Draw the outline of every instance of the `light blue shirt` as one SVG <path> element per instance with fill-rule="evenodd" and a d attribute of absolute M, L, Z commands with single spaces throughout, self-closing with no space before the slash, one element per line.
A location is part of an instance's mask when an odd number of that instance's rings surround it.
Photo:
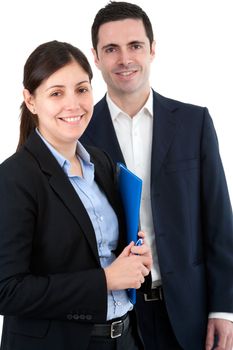
<path fill-rule="evenodd" d="M 38 130 L 36 130 L 38 134 L 44 142 L 58 162 L 68 177 L 75 190 L 82 202 L 90 218 L 95 232 L 101 267 L 104 268 L 111 264 L 116 258 L 114 252 L 117 246 L 119 234 L 118 227 L 118 221 L 115 213 L 102 190 L 98 186 L 94 179 L 94 164 L 90 162 L 90 156 L 81 143 L 77 141 L 77 149 L 76 153 L 82 168 L 83 177 L 70 174 L 70 162 L 59 153 L 43 137 Z M 120 317 L 132 309 L 132 305 L 125 290 L 118 290 L 116 291 L 108 291 L 107 320 Z"/>

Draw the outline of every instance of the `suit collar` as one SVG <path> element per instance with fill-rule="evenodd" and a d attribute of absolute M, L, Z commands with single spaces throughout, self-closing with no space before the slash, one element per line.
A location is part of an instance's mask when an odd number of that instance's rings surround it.
<path fill-rule="evenodd" d="M 32 132 L 27 141 L 25 145 L 26 150 L 31 153 L 43 173 L 47 176 L 49 184 L 60 199 L 71 213 L 75 219 L 82 230 L 93 253 L 99 265 L 100 264 L 99 259 L 94 230 L 91 222 L 85 208 L 82 203 L 75 191 L 68 178 L 65 174 L 61 167 L 51 153 L 47 147 L 44 143 L 36 133 L 37 132 Z M 97 165 L 98 178 L 100 178 L 99 171 L 101 171 Z"/>
<path fill-rule="evenodd" d="M 151 178 L 153 182 L 156 176 L 157 177 L 175 134 L 177 127 L 177 120 L 175 111 L 178 107 L 177 101 L 166 98 L 160 95 L 153 90 L 153 112 L 154 116 L 153 121 L 153 136 L 152 145 L 151 168 Z M 118 162 L 125 162 L 114 128 L 106 100 L 106 95 L 96 104 L 93 119 L 89 125 L 85 133 L 85 138 L 83 141 L 89 143 L 106 150 L 109 154 L 115 163 Z"/>
<path fill-rule="evenodd" d="M 175 134 L 177 125 L 177 121 L 174 113 L 178 107 L 176 101 L 168 99 L 160 95 L 153 90 L 153 94 L 153 135 L 152 144 L 151 169 L 152 181 L 157 176 Z M 110 155 L 115 162 L 120 161 L 125 163 L 115 132 L 106 100 L 105 96 L 96 106 L 96 115 L 99 115 L 102 119 L 103 127 L 97 129 L 102 131 L 100 136 L 95 134 L 95 138 L 99 140 L 101 147 L 108 150 Z"/>

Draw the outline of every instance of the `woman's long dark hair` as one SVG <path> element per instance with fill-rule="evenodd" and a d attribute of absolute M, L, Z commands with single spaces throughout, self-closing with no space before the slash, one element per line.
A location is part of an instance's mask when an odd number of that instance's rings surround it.
<path fill-rule="evenodd" d="M 24 77 L 23 82 L 24 88 L 28 90 L 32 95 L 43 81 L 48 78 L 58 70 L 74 60 L 81 66 L 88 75 L 91 82 L 93 75 L 91 67 L 85 55 L 77 48 L 66 42 L 50 41 L 39 46 L 34 50 L 28 58 L 24 66 Z M 20 132 L 17 150 L 23 145 L 31 132 L 33 130 L 38 126 L 38 120 L 37 116 L 31 113 L 24 101 L 21 105 L 20 124 Z"/>

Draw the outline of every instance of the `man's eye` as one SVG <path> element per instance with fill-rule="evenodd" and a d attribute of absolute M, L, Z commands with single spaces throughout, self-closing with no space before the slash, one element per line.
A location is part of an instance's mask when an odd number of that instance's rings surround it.
<path fill-rule="evenodd" d="M 109 48 L 108 48 L 104 51 L 107 53 L 111 53 L 117 50 L 116 49 L 116 48 L 111 47 Z"/>
<path fill-rule="evenodd" d="M 137 50 L 138 49 L 142 48 L 143 47 L 139 44 L 136 44 L 132 46 L 132 48 Z"/>

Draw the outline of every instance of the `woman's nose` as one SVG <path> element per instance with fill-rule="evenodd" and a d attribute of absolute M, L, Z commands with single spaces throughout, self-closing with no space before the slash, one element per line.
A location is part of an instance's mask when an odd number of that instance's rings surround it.
<path fill-rule="evenodd" d="M 80 108 L 80 99 L 77 94 L 71 94 L 66 96 L 65 104 L 65 108 L 68 110 L 74 110 Z"/>

